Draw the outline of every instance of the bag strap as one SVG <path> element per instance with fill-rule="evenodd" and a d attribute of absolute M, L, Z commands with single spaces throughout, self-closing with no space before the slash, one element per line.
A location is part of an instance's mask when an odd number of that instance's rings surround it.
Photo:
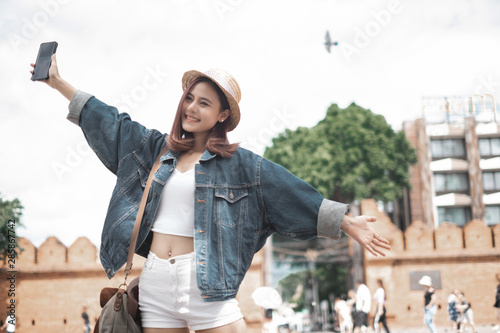
<path fill-rule="evenodd" d="M 145 187 L 134 226 L 129 247 L 128 252 L 127 262 L 125 268 L 125 281 L 124 283 L 126 287 L 126 281 L 128 276 L 131 272 L 133 263 L 132 263 L 136 245 L 141 223 L 150 189 L 153 179 L 154 174 L 157 172 L 161 164 L 160 161 L 161 157 L 168 151 L 168 143 L 163 148 L 160 153 L 157 157 L 152 167 Z"/>

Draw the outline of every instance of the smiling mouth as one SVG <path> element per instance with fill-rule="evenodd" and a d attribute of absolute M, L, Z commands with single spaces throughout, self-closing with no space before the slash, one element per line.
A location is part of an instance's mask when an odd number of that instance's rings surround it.
<path fill-rule="evenodd" d="M 196 122 L 200 121 L 200 120 L 191 116 L 187 115 L 185 115 L 185 117 L 188 121 L 192 122 Z"/>

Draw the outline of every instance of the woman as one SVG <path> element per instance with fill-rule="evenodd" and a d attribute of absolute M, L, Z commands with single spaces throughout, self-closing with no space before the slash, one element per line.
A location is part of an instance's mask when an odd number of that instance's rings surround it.
<path fill-rule="evenodd" d="M 464 293 L 459 291 L 458 296 L 458 297 L 460 301 L 460 308 L 461 312 L 460 319 L 460 325 L 459 332 L 464 332 L 466 326 L 470 326 L 473 333 L 477 333 L 477 330 L 474 322 L 473 315 L 473 311 L 470 304 L 465 297 Z"/>
<path fill-rule="evenodd" d="M 459 320 L 460 308 L 458 295 L 459 291 L 456 289 L 452 291 L 452 292 L 449 296 L 447 301 L 448 303 L 448 310 L 449 320 L 451 324 L 453 333 L 458 331 L 459 323 L 458 318 Z"/>
<path fill-rule="evenodd" d="M 433 318 L 437 310 L 437 304 L 435 292 L 434 288 L 432 286 L 432 279 L 428 276 L 424 276 L 419 280 L 419 284 L 425 287 L 424 302 L 424 321 L 426 325 L 429 329 L 431 333 L 437 332 L 436 327 L 433 321 Z"/>
<path fill-rule="evenodd" d="M 353 329 L 353 323 L 351 315 L 351 309 L 345 300 L 340 297 L 335 298 L 334 309 L 337 315 L 339 320 L 339 327 L 341 333 L 352 333 Z"/>
<path fill-rule="evenodd" d="M 378 288 L 374 294 L 374 298 L 376 305 L 376 313 L 374 319 L 374 329 L 376 333 L 380 332 L 380 322 L 382 323 L 386 332 L 390 333 L 387 323 L 386 318 L 386 309 L 385 307 L 386 295 L 382 279 L 377 279 Z"/>
<path fill-rule="evenodd" d="M 389 250 L 388 241 L 373 232 L 367 224 L 377 219 L 367 216 L 350 217 L 345 215 L 346 205 L 324 199 L 316 190 L 281 167 L 259 156 L 228 142 L 227 133 L 236 127 L 240 119 L 240 88 L 233 77 L 220 70 L 186 72 L 182 79 L 183 94 L 179 104 L 170 135 L 151 130 L 131 120 L 129 116 L 85 93 L 77 90 L 59 76 L 55 55 L 53 56 L 47 84 L 58 91 L 70 101 L 68 119 L 81 127 L 89 144 L 108 169 L 117 175 L 117 184 L 113 193 L 104 225 L 100 253 L 101 261 L 109 278 L 126 262 L 127 248 L 143 189 L 154 161 L 164 146 L 168 145 L 169 151 L 161 157 L 162 164 L 154 176 L 137 243 L 136 253 L 147 257 L 141 276 L 139 304 L 145 333 L 202 331 L 207 332 L 244 332 L 245 325 L 235 296 L 256 252 L 263 246 L 267 238 L 274 232 L 293 239 L 307 239 L 317 236 L 338 239 L 343 231 L 364 246 L 370 253 L 384 255 L 384 250 Z"/>

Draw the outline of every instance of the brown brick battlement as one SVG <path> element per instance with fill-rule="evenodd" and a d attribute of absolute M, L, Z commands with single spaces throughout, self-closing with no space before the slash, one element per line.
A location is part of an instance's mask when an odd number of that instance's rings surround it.
<path fill-rule="evenodd" d="M 399 254 L 402 252 L 417 252 L 423 254 L 430 252 L 439 252 L 448 250 L 455 251 L 474 251 L 474 253 L 483 250 L 487 252 L 492 249 L 497 249 L 492 252 L 497 252 L 500 247 L 499 239 L 500 233 L 500 224 L 489 228 L 483 221 L 475 219 L 471 221 L 461 228 L 455 224 L 447 222 L 440 225 L 437 229 L 433 230 L 421 221 L 414 221 L 407 229 L 404 233 L 395 226 L 384 213 L 379 211 L 375 201 L 372 199 L 362 200 L 362 211 L 364 215 L 371 215 L 377 217 L 377 222 L 371 226 L 374 230 L 390 240 L 392 249 L 391 254 Z"/>
<path fill-rule="evenodd" d="M 476 324 L 488 324 L 495 323 L 495 313 L 493 307 L 496 286 L 499 282 L 494 276 L 500 272 L 500 224 L 489 228 L 482 220 L 472 220 L 462 228 L 452 223 L 444 223 L 434 230 L 420 221 L 414 221 L 404 233 L 396 227 L 384 213 L 379 211 L 375 200 L 363 200 L 361 204 L 362 214 L 376 216 L 378 221 L 371 226 L 376 232 L 390 241 L 392 249 L 385 257 L 375 257 L 365 252 L 364 258 L 366 283 L 373 295 L 377 287 L 377 279 L 382 279 L 388 296 L 386 309 L 390 319 L 399 326 L 420 326 L 423 318 L 423 300 L 424 288 L 418 284 L 419 276 L 432 275 L 441 309 L 436 316 L 436 322 L 440 325 L 448 325 L 447 306 L 448 295 L 455 289 L 461 290 L 473 306 Z"/>
<path fill-rule="evenodd" d="M 12 300 L 15 305 L 15 313 L 17 321 L 16 332 L 24 333 L 51 332 L 73 332 L 82 331 L 83 323 L 81 315 L 84 304 L 88 306 L 88 312 L 92 325 L 97 318 L 101 310 L 98 302 L 100 290 L 105 287 L 117 287 L 124 282 L 123 266 L 112 280 L 108 279 L 99 260 L 96 246 L 85 237 L 81 237 L 68 247 L 55 237 L 48 237 L 39 247 L 35 247 L 27 238 L 21 238 L 17 241 L 22 249 L 15 261 L 15 272 L 8 272 L 9 276 L 15 276 L 12 280 L 1 278 L 0 286 L 3 295 L 8 295 L 9 289 L 14 291 L 13 296 L 5 297 L 0 297 L 2 307 L 9 306 Z M 250 296 L 253 291 L 263 283 L 263 268 L 264 256 L 262 251 L 254 256 L 254 261 L 241 287 L 238 295 L 241 309 L 244 312 L 249 332 L 260 332 L 262 324 L 262 309 L 255 304 Z M 145 259 L 135 254 L 133 269 L 128 281 L 140 275 Z M 0 261 L 0 272 L 12 271 L 7 262 Z M 0 326 L 5 318 L 0 318 Z"/>

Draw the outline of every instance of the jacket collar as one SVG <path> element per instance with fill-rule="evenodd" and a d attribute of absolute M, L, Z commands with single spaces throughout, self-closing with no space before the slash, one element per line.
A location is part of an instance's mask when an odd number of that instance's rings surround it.
<path fill-rule="evenodd" d="M 161 163 L 162 162 L 168 160 L 177 160 L 181 152 L 177 152 L 170 150 L 160 158 Z M 207 161 L 217 156 L 218 155 L 207 150 L 205 150 L 200 159 L 200 161 Z"/>

